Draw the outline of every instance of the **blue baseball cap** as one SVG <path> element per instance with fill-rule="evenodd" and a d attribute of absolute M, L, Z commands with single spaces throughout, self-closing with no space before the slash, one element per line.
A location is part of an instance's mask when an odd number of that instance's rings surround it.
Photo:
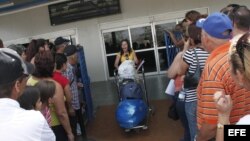
<path fill-rule="evenodd" d="M 231 37 L 231 35 L 229 34 L 225 34 L 225 31 L 232 31 L 233 27 L 232 22 L 228 16 L 222 13 L 219 13 L 217 12 L 210 15 L 205 19 L 201 19 L 196 22 L 196 26 L 201 28 L 207 33 L 211 36 L 220 39 L 230 39 Z"/>

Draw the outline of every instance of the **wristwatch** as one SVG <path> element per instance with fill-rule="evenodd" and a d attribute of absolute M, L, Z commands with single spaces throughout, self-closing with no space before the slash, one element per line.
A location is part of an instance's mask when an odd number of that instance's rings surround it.
<path fill-rule="evenodd" d="M 217 126 L 218 129 L 223 129 L 224 127 L 224 125 L 220 123 L 218 123 Z"/>

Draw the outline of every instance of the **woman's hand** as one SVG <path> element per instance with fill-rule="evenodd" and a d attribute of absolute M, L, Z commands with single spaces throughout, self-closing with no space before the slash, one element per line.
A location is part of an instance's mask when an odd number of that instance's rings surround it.
<path fill-rule="evenodd" d="M 167 30 L 166 31 L 170 36 L 172 34 L 173 36 L 173 33 L 171 31 Z"/>
<path fill-rule="evenodd" d="M 230 95 L 224 95 L 226 94 L 222 91 L 219 91 L 214 94 L 214 99 L 216 106 L 216 107 L 218 111 L 219 116 L 224 116 L 229 117 L 232 109 L 232 101 Z"/>
<path fill-rule="evenodd" d="M 190 39 L 189 37 L 186 41 L 183 36 L 182 39 L 184 43 L 184 52 L 190 48 Z"/>
<path fill-rule="evenodd" d="M 68 138 L 68 141 L 74 141 L 74 136 L 71 132 L 71 134 L 67 134 Z"/>
<path fill-rule="evenodd" d="M 78 88 L 83 88 L 84 87 L 83 83 L 79 82 L 77 84 Z"/>

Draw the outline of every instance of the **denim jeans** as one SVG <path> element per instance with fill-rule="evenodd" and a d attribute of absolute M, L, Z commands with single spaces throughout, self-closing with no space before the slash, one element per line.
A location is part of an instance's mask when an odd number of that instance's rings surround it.
<path fill-rule="evenodd" d="M 177 98 L 176 105 L 177 111 L 179 115 L 180 119 L 184 129 L 184 136 L 183 141 L 190 141 L 191 137 L 190 138 L 190 133 L 189 129 L 188 122 L 185 111 L 185 102 L 178 99 Z"/>
<path fill-rule="evenodd" d="M 190 137 L 191 141 L 194 141 L 194 139 L 197 133 L 197 117 L 196 113 L 197 107 L 197 101 L 192 101 L 194 102 L 185 102 L 185 110 L 188 122 L 190 133 Z"/>

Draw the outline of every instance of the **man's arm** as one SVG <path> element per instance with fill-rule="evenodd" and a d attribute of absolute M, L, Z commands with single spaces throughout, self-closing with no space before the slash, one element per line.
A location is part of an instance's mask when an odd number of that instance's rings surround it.
<path fill-rule="evenodd" d="M 170 37 L 172 42 L 173 42 L 176 47 L 180 47 L 184 45 L 184 41 L 182 40 L 177 40 L 174 34 L 170 31 L 165 31 L 169 33 L 169 37 Z"/>
<path fill-rule="evenodd" d="M 198 123 L 199 131 L 196 138 L 196 141 L 206 141 L 210 139 L 215 138 L 217 129 L 218 117 L 218 111 L 214 102 L 214 93 L 217 91 L 224 91 L 224 84 L 227 83 L 223 81 L 217 76 L 217 72 L 221 74 L 219 70 L 213 69 L 211 67 L 211 71 L 208 66 L 204 68 L 200 82 L 197 89 L 198 106 L 197 109 L 197 119 Z"/>
<path fill-rule="evenodd" d="M 215 124 L 210 124 L 204 123 L 203 125 L 202 123 L 200 130 L 198 132 L 196 139 L 196 141 L 207 141 L 215 137 L 216 133 L 217 125 Z"/>

